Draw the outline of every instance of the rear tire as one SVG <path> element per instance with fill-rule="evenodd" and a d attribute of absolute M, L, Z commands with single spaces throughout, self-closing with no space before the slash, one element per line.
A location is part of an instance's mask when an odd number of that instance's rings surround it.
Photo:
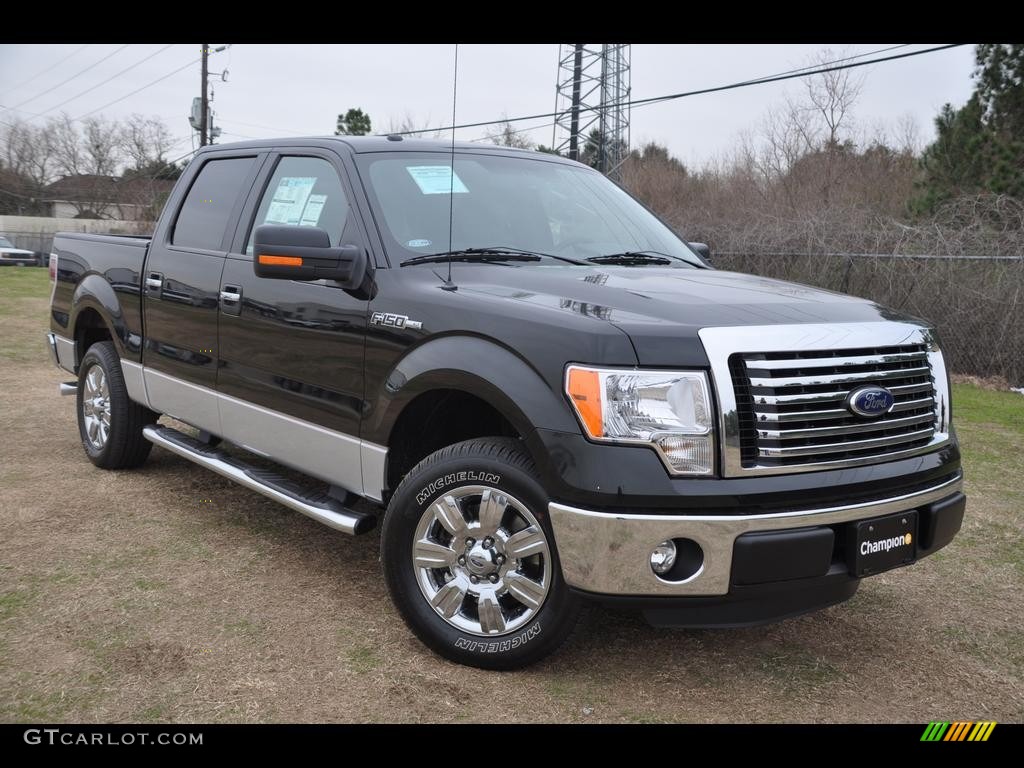
<path fill-rule="evenodd" d="M 158 414 L 131 400 L 128 395 L 118 354 L 111 341 L 93 343 L 84 356 L 80 366 L 76 401 L 80 437 L 86 453 L 92 463 L 103 469 L 124 469 L 136 467 L 144 463 L 153 445 L 141 434 L 144 427 L 155 422 Z"/>
<path fill-rule="evenodd" d="M 408 473 L 391 499 L 381 530 L 383 568 L 391 597 L 411 630 L 431 649 L 454 662 L 487 669 L 509 670 L 527 666 L 555 651 L 575 628 L 581 602 L 564 584 L 547 510 L 548 497 L 539 482 L 534 464 L 518 439 L 488 438 L 461 442 L 431 454 Z"/>

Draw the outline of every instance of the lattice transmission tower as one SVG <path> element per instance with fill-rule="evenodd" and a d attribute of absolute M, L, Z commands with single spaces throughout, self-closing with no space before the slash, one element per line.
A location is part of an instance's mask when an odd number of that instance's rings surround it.
<path fill-rule="evenodd" d="M 628 103 L 631 91 L 630 60 L 630 44 L 563 44 L 560 49 L 555 109 L 556 115 L 552 145 L 556 151 L 573 159 L 590 164 L 617 181 L 621 167 L 629 152 L 630 110 Z"/>

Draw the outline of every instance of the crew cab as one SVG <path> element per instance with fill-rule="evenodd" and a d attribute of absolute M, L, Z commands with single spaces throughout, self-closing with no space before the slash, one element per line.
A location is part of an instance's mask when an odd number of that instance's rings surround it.
<path fill-rule="evenodd" d="M 866 577 L 915 562 L 948 544 L 960 528 L 966 504 L 946 366 L 936 332 L 924 322 L 867 301 L 800 285 L 714 269 L 705 246 L 686 242 L 622 188 L 590 168 L 562 157 L 505 148 L 389 136 L 292 139 L 209 146 L 196 153 L 171 194 L 151 238 L 74 234 L 56 236 L 49 346 L 55 363 L 76 377 L 60 389 L 76 396 L 79 437 L 88 459 L 104 470 L 139 467 L 155 445 L 346 534 L 364 534 L 379 524 L 382 568 L 394 603 L 414 634 L 449 660 L 489 668 L 520 668 L 554 651 L 569 634 L 585 601 L 603 601 L 639 611 L 657 626 L 729 627 L 777 620 L 845 601 Z"/>

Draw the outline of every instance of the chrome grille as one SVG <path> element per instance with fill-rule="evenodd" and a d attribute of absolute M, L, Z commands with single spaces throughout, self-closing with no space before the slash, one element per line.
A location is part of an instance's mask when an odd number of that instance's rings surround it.
<path fill-rule="evenodd" d="M 743 467 L 800 468 L 874 458 L 882 460 L 888 455 L 929 445 L 937 432 L 935 384 L 926 343 L 885 347 L 734 354 L 728 360 L 736 400 L 741 463 Z M 883 386 L 893 394 L 895 402 L 890 411 L 880 418 L 868 419 L 853 414 L 845 405 L 852 390 L 868 385 Z"/>

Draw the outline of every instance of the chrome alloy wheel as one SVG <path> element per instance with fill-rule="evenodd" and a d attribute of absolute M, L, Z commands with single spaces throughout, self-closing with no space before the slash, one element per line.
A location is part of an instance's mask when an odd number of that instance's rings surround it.
<path fill-rule="evenodd" d="M 111 412 L 109 391 L 106 376 L 101 366 L 93 365 L 88 371 L 84 379 L 84 390 L 82 396 L 82 409 L 87 438 L 94 449 L 102 450 L 108 438 L 111 426 Z"/>
<path fill-rule="evenodd" d="M 496 636 L 512 632 L 531 621 L 543 605 L 552 581 L 552 559 L 544 530 L 529 509 L 519 500 L 497 489 L 481 486 L 465 486 L 454 490 L 435 501 L 423 514 L 416 529 L 412 555 L 414 569 L 421 592 L 436 612 L 454 627 L 473 635 Z"/>

